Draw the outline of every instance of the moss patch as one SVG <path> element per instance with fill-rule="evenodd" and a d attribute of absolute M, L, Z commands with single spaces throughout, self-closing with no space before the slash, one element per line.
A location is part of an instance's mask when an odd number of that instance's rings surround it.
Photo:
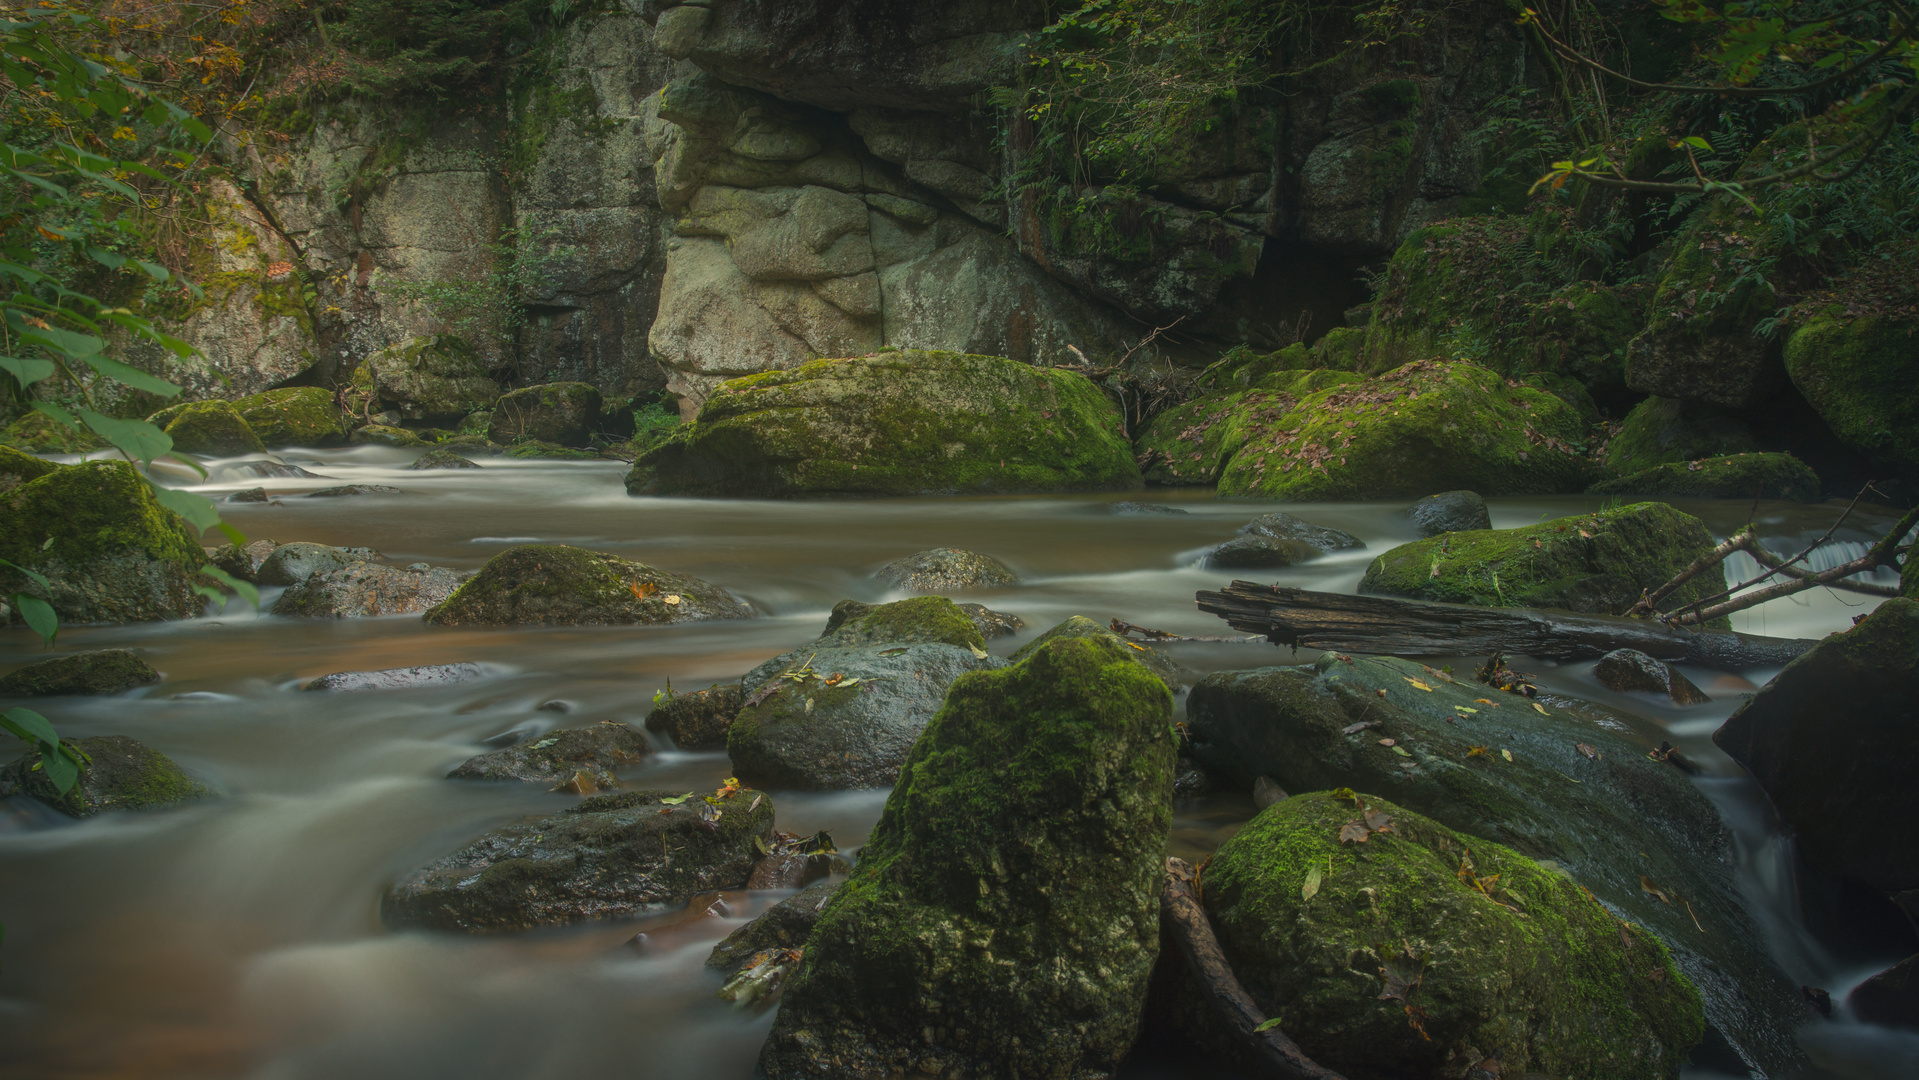
<path fill-rule="evenodd" d="M 91 695 L 111 694 L 161 681 L 161 675 L 130 649 L 114 649 L 79 653 L 39 661 L 13 671 L 0 678 L 0 696 Z"/>
<path fill-rule="evenodd" d="M 73 817 L 87 817 L 108 810 L 141 810 L 170 806 L 211 795 L 211 790 L 188 775 L 168 757 L 126 736 L 103 736 L 62 740 L 90 759 L 76 784 L 64 794 L 57 792 L 43 772 L 36 769 L 38 754 L 30 754 L 11 763 L 0 780 L 0 795 L 29 794 Z"/>
<path fill-rule="evenodd" d="M 221 457 L 264 452 L 264 446 L 258 436 L 231 403 L 217 400 L 191 403 L 177 408 L 165 424 L 165 432 L 173 441 L 173 448 L 179 452 Z"/>
<path fill-rule="evenodd" d="M 317 387 L 297 387 L 269 391 L 234 401 L 234 407 L 265 445 L 313 447 L 338 445 L 345 442 L 348 434 L 341 412 L 330 391 Z"/>
<path fill-rule="evenodd" d="M 1625 474 L 1665 464 L 1687 462 L 1714 455 L 1740 454 L 1759 449 L 1757 441 L 1744 424 L 1711 407 L 1651 396 L 1632 409 L 1606 447 L 1605 463 Z"/>
<path fill-rule="evenodd" d="M 27 413 L 0 432 L 0 444 L 24 452 L 34 454 L 54 453 L 77 454 L 105 448 L 109 444 L 89 430 L 73 431 L 37 411 Z"/>
<path fill-rule="evenodd" d="M 435 335 L 411 338 L 369 355 L 352 374 L 349 386 L 368 403 L 368 413 L 387 407 L 398 409 L 405 418 L 416 420 L 436 418 L 451 420 L 491 406 L 501 393 L 484 364 L 465 340 L 448 335 Z"/>
<path fill-rule="evenodd" d="M 150 487 L 124 462 L 101 461 L 77 464 L 48 473 L 0 495 L 0 558 L 43 573 L 53 582 L 51 591 L 28 583 L 11 571 L 0 571 L 0 592 L 25 591 L 46 597 L 65 622 L 128 622 L 192 617 L 204 606 L 190 585 L 208 558 L 184 522 L 157 502 Z"/>
<path fill-rule="evenodd" d="M 985 641 L 976 623 L 947 598 L 940 596 L 921 596 L 882 605 L 869 605 L 849 600 L 837 604 L 817 645 L 847 647 L 881 644 L 940 643 L 966 648 L 983 648 Z"/>
<path fill-rule="evenodd" d="M 587 383 L 567 382 L 517 389 L 501 395 L 493 407 L 487 430 L 488 438 L 497 443 L 536 442 L 577 447 L 586 445 L 600 423 L 601 395 L 596 388 Z"/>
<path fill-rule="evenodd" d="M 496 556 L 445 601 L 425 612 L 424 621 L 440 625 L 597 625 L 660 624 L 712 618 L 742 618 L 752 614 L 748 608 L 712 584 L 606 554 L 564 545 L 531 545 L 512 548 Z"/>
<path fill-rule="evenodd" d="M 1795 457 L 1786 453 L 1745 453 L 1724 457 L 1713 457 L 1698 461 L 1666 464 L 1596 484 L 1587 490 L 1590 494 L 1705 498 L 1780 499 L 1801 502 L 1817 502 L 1822 487 L 1817 475 Z"/>
<path fill-rule="evenodd" d="M 58 464 L 20 451 L 0 444 L 0 495 L 29 481 L 48 474 L 59 468 Z"/>
<path fill-rule="evenodd" d="M 1919 340 L 1914 323 L 1873 317 L 1849 320 L 1819 318 L 1792 335 L 1785 349 L 1786 368 L 1795 386 L 1840 440 L 1878 463 L 1910 477 L 1919 473 L 1919 358 Z"/>

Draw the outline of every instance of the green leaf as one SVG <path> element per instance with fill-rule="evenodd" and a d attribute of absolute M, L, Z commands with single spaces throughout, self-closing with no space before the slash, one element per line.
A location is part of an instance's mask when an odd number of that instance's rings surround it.
<path fill-rule="evenodd" d="M 16 593 L 11 599 L 12 604 L 32 631 L 42 638 L 47 646 L 54 645 L 59 629 L 58 615 L 48 602 L 40 597 L 24 593 Z"/>
<path fill-rule="evenodd" d="M 143 390 L 165 397 L 180 395 L 181 387 L 152 375 L 142 370 L 98 354 L 79 357 L 81 361 L 107 377 L 136 389 Z"/>
<path fill-rule="evenodd" d="M 149 478 L 148 482 L 159 502 L 180 516 L 190 525 L 202 532 L 221 524 L 218 511 L 214 503 L 206 497 L 183 490 L 163 487 L 155 483 Z"/>
<path fill-rule="evenodd" d="M 1254 1032 L 1264 1032 L 1279 1027 L 1281 1022 L 1280 1018 L 1269 1018 L 1254 1028 Z"/>
<path fill-rule="evenodd" d="M 1711 152 L 1712 148 L 1710 144 L 1706 139 L 1696 136 L 1688 136 L 1681 140 L 1682 144 L 1697 149 Z"/>
<path fill-rule="evenodd" d="M 213 579 L 243 598 L 255 607 L 259 606 L 259 595 L 257 587 L 252 583 L 234 577 L 215 566 L 209 564 L 202 567 L 201 574 Z"/>
<path fill-rule="evenodd" d="M 77 781 L 81 768 L 71 755 L 71 748 L 64 746 L 50 749 L 43 748 L 41 752 L 41 765 L 49 780 L 58 792 L 63 795 L 71 789 Z"/>
<path fill-rule="evenodd" d="M 43 588 L 50 589 L 50 584 L 47 578 L 35 571 L 0 558 L 0 565 L 10 568 L 24 575 Z M 51 536 L 47 545 L 43 545 L 42 550 L 52 542 Z"/>
<path fill-rule="evenodd" d="M 24 741 L 45 743 L 50 746 L 58 746 L 59 738 L 53 727 L 41 714 L 27 708 L 12 708 L 0 713 L 0 725 Z"/>
<path fill-rule="evenodd" d="M 13 376 L 20 386 L 24 388 L 49 377 L 55 373 L 57 367 L 53 362 L 41 359 L 0 356 L 0 369 Z"/>
<path fill-rule="evenodd" d="M 171 279 L 171 273 L 163 266 L 136 258 L 132 260 L 137 267 L 151 278 L 160 282 L 165 282 Z"/>
<path fill-rule="evenodd" d="M 39 345 L 75 358 L 90 356 L 103 350 L 105 344 L 100 338 L 52 327 L 45 328 L 31 327 L 20 334 L 23 340 Z"/>
<path fill-rule="evenodd" d="M 146 464 L 171 451 L 173 443 L 171 438 L 154 425 L 144 420 L 121 420 L 80 408 L 78 414 L 88 427 L 129 456 Z"/>

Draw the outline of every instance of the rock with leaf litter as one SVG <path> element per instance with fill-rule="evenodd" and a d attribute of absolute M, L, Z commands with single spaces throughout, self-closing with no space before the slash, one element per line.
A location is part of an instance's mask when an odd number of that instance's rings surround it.
<path fill-rule="evenodd" d="M 808 938 L 759 1061 L 768 1078 L 924 1075 L 1079 1077 L 1111 1074 L 1132 1045 L 1159 941 L 1157 900 L 1171 805 L 1175 753 L 1169 692 L 1120 642 L 1095 638 L 1053 640 L 1019 665 L 962 677 L 917 744 L 851 877 L 833 894 Z"/>
<path fill-rule="evenodd" d="M 774 905 L 761 915 L 733 932 L 714 947 L 705 962 L 706 966 L 730 976 L 754 960 L 757 955 L 773 950 L 802 949 L 830 898 L 842 882 L 838 880 L 823 880 L 813 884 Z"/>
<path fill-rule="evenodd" d="M 1355 1080 L 1458 1075 L 1491 1058 L 1499 1075 L 1538 1074 L 1608 1080 L 1675 1077 L 1704 1030 L 1700 996 L 1656 936 L 1611 914 L 1569 877 L 1505 846 L 1454 830 L 1382 799 L 1346 791 L 1295 796 L 1266 808 L 1219 850 L 1203 874 L 1203 902 L 1232 970 L 1249 995 L 1318 1063 Z M 1176 1014 L 1206 1045 L 1219 1039 L 1190 1000 Z"/>
<path fill-rule="evenodd" d="M 448 599 L 424 613 L 425 622 L 441 625 L 606 625 L 661 624 L 699 620 L 750 617 L 751 609 L 722 589 L 702 580 L 609 555 L 566 545 L 528 545 L 509 549 L 495 556 Z"/>
<path fill-rule="evenodd" d="M 449 779 L 527 781 L 561 785 L 581 795 L 618 788 L 617 770 L 639 763 L 652 753 L 643 736 L 625 724 L 604 720 L 591 728 L 554 731 L 509 748 L 470 758 L 446 774 Z"/>
<path fill-rule="evenodd" d="M 171 806 L 213 795 L 208 787 L 185 772 L 166 755 L 126 736 L 97 736 L 62 740 L 62 745 L 74 748 L 86 761 L 74 786 L 64 793 L 58 792 L 39 767 L 40 755 L 32 752 L 0 768 L 0 797 L 28 794 L 74 817 L 88 817 L 106 810 L 145 810 Z"/>

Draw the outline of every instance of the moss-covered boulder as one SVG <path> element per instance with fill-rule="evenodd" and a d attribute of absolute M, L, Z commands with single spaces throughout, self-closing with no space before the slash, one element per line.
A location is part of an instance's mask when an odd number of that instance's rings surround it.
<path fill-rule="evenodd" d="M 1017 583 L 1017 575 L 1001 561 L 991 556 L 961 549 L 942 547 L 919 552 L 894 560 L 881 567 L 874 575 L 877 580 L 894 589 L 911 592 L 932 593 L 977 588 L 988 588 Z"/>
<path fill-rule="evenodd" d="M 1919 845 L 1893 842 L 1861 822 L 1907 822 L 1919 814 L 1919 790 L 1911 781 L 1919 771 L 1919 600 L 1888 599 L 1856 626 L 1826 638 L 1788 666 L 1741 706 L 1714 735 L 1714 742 L 1753 774 L 1797 835 L 1799 848 L 1813 865 L 1830 876 L 1890 892 L 1919 889 Z"/>
<path fill-rule="evenodd" d="M 1147 484 L 1175 485 L 1216 485 L 1227 462 L 1256 433 L 1272 427 L 1295 408 L 1302 397 L 1327 388 L 1362 381 L 1365 377 L 1350 372 L 1319 369 L 1267 371 L 1256 362 L 1242 366 L 1236 374 L 1247 375 L 1247 389 L 1203 397 L 1159 413 L 1137 437 L 1138 460 Z"/>
<path fill-rule="evenodd" d="M 503 450 L 504 456 L 517 459 L 542 460 L 597 460 L 600 456 L 596 451 L 562 445 L 558 443 L 533 439 L 526 439 L 514 443 Z"/>
<path fill-rule="evenodd" d="M 109 444 L 88 429 L 71 429 L 34 410 L 27 413 L 0 431 L 0 445 L 31 454 L 80 454 L 106 448 Z"/>
<path fill-rule="evenodd" d="M 817 1076 L 947 1074 L 1073 1078 L 1109 1074 L 1133 1041 L 1159 941 L 1157 898 L 1171 807 L 1175 753 L 1169 692 L 1117 642 L 1090 638 L 1052 641 L 1016 666 L 962 677 L 916 745 L 851 878 L 833 894 L 812 933 L 759 1061 L 770 1080 Z"/>
<path fill-rule="evenodd" d="M 1584 433 L 1578 413 L 1558 397 L 1531 387 L 1509 383 L 1497 373 L 1470 363 L 1427 360 L 1408 364 L 1369 380 L 1332 387 L 1303 397 L 1296 408 L 1271 426 L 1254 433 L 1226 465 L 1218 483 L 1220 496 L 1302 500 L 1416 497 L 1437 490 L 1466 487 L 1488 495 L 1579 491 L 1587 482 L 1588 464 L 1579 445 Z"/>
<path fill-rule="evenodd" d="M 1663 503 L 1648 502 L 1511 529 L 1489 529 L 1445 534 L 1395 547 L 1371 562 L 1360 584 L 1359 592 L 1495 607 L 1538 607 L 1613 614 L 1623 613 L 1647 590 L 1661 586 L 1713 546 L 1713 538 L 1700 521 Z M 1668 598 L 1674 606 L 1722 592 L 1724 585 L 1710 574 L 1697 577 Z"/>
<path fill-rule="evenodd" d="M 655 705 L 643 722 L 646 730 L 671 740 L 677 749 L 689 751 L 705 751 L 725 749 L 727 730 L 742 707 L 743 695 L 737 683 L 714 684 L 704 690 L 677 693 Z"/>
<path fill-rule="evenodd" d="M 847 359 L 822 360 L 723 383 L 708 400 L 696 422 L 638 460 L 626 484 L 630 493 L 749 497 L 948 494 L 1132 490 L 1142 485 L 1117 407 L 1083 376 L 996 357 L 908 350 Z"/>
<path fill-rule="evenodd" d="M 1785 346 L 1785 365 L 1792 382 L 1841 442 L 1867 456 L 1873 462 L 1908 478 L 1919 476 L 1919 333 L 1919 325 L 1878 317 L 1845 320 L 1830 317 L 1817 319 L 1795 332 Z"/>
<path fill-rule="evenodd" d="M 1791 1032 L 1812 1015 L 1791 980 L 1750 943 L 1761 934 L 1746 911 L 1734 872 L 1733 840 L 1713 804 L 1681 769 L 1647 755 L 1670 732 L 1641 718 L 1544 691 L 1531 700 L 1407 660 L 1325 654 L 1309 666 L 1216 672 L 1197 682 L 1186 701 L 1190 740 L 1201 763 L 1243 785 L 1268 775 L 1286 791 L 1309 792 L 1348 787 L 1377 794 L 1459 832 L 1505 845 L 1533 859 L 1551 860 L 1613 912 L 1656 933 L 1705 996 L 1708 1021 L 1749 1060 L 1770 1072 L 1787 1072 L 1802 1059 Z M 1321 897 L 1370 904 L 1347 891 Z M 1286 1027 L 1301 1040 L 1309 1029 Z"/>
<path fill-rule="evenodd" d="M 14 449 L 0 444 L 0 495 L 29 481 L 53 472 L 60 468 L 58 464 Z"/>
<path fill-rule="evenodd" d="M 215 400 L 190 403 L 178 408 L 165 424 L 164 431 L 173 441 L 174 451 L 220 457 L 263 452 L 265 448 L 258 436 L 230 402 Z"/>
<path fill-rule="evenodd" d="M 1720 195 L 1693 216 L 1686 231 L 1675 242 L 1675 253 L 1665 266 L 1649 304 L 1648 321 L 1627 348 L 1626 383 L 1635 391 L 1736 410 L 1758 405 L 1784 381 L 1777 344 L 1753 332 L 1758 323 L 1780 309 L 1780 299 L 1765 275 L 1745 272 L 1752 253 L 1750 238 L 1739 235 L 1752 227 L 1740 218 L 1744 206 L 1730 195 Z M 1755 149 L 1755 161 L 1774 148 Z"/>
<path fill-rule="evenodd" d="M 512 390 L 502 395 L 495 404 L 487 429 L 487 437 L 495 443 L 540 442 L 569 447 L 584 447 L 599 425 L 602 400 L 599 391 L 589 383 L 563 382 Z"/>
<path fill-rule="evenodd" d="M 411 447 L 423 445 L 426 441 L 414 432 L 398 427 L 379 424 L 368 424 L 354 429 L 347 440 L 353 445 L 380 445 L 396 447 Z"/>
<path fill-rule="evenodd" d="M 1109 627 L 1085 616 L 1073 615 L 1053 626 L 1012 654 L 1010 660 L 1015 663 L 1023 661 L 1037 653 L 1053 641 L 1065 639 L 1096 638 L 1118 644 L 1124 652 L 1157 676 L 1172 690 L 1176 691 L 1187 683 L 1189 672 L 1170 657 L 1157 649 L 1122 638 Z"/>
<path fill-rule="evenodd" d="M 76 784 L 63 794 L 56 790 L 39 765 L 38 753 L 28 754 L 0 769 L 0 798 L 25 793 L 73 817 L 84 818 L 107 810 L 140 810 L 162 808 L 213 795 L 206 785 L 194 779 L 165 755 L 127 736 L 96 736 L 61 740 L 82 754 L 86 760 Z"/>
<path fill-rule="evenodd" d="M 746 618 L 752 609 L 713 584 L 607 554 L 564 545 L 529 545 L 512 548 L 494 557 L 448 599 L 425 612 L 425 622 L 441 625 L 604 625 L 659 624 L 717 618 Z"/>
<path fill-rule="evenodd" d="M 1653 396 L 1639 403 L 1627 414 L 1619 430 L 1608 442 L 1603 456 L 1607 466 L 1622 473 L 1631 473 L 1666 464 L 1688 462 L 1715 455 L 1728 455 L 1757 451 L 1760 447 L 1753 433 L 1743 422 L 1709 405 Z"/>
<path fill-rule="evenodd" d="M 492 405 L 501 392 L 480 358 L 464 340 L 448 335 L 414 337 L 369 355 L 352 373 L 349 386 L 367 402 L 366 414 L 394 408 L 407 420 L 441 419 L 450 422 Z"/>
<path fill-rule="evenodd" d="M 1273 804 L 1221 847 L 1204 873 L 1204 903 L 1233 972 L 1252 997 L 1318 1064 L 1350 1077 L 1444 1076 L 1494 1058 L 1502 1075 L 1576 1076 L 1596 1080 L 1675 1079 L 1704 1028 L 1700 996 L 1656 936 L 1597 905 L 1572 878 L 1499 844 L 1461 833 L 1375 796 L 1338 797 L 1317 791 Z M 1356 827 L 1366 841 L 1347 841 Z M 1366 835 L 1369 821 L 1385 825 Z"/>
<path fill-rule="evenodd" d="M 268 391 L 233 401 L 233 406 L 265 445 L 272 447 L 296 446 L 303 447 L 335 446 L 346 442 L 348 432 L 344 417 L 331 391 L 320 387 L 294 387 Z"/>
<path fill-rule="evenodd" d="M 66 466 L 0 494 L 0 558 L 47 576 L 52 588 L 45 589 L 10 570 L 0 569 L 0 594 L 23 591 L 46 598 L 64 622 L 133 622 L 194 617 L 205 604 L 191 589 L 208 556 L 183 520 L 159 503 L 147 483 L 124 462 L 100 461 Z"/>
<path fill-rule="evenodd" d="M 743 886 L 759 856 L 753 841 L 769 841 L 775 820 L 771 798 L 749 788 L 706 800 L 698 793 L 639 791 L 591 797 L 560 813 L 528 819 L 498 828 L 463 848 L 408 875 L 385 893 L 381 917 L 391 926 L 476 932 L 515 931 L 592 919 L 627 918 L 684 904 L 694 893 Z"/>
<path fill-rule="evenodd" d="M 108 695 L 161 681 L 161 675 L 135 653 L 127 649 L 112 649 L 77 653 L 34 662 L 0 677 L 0 697 L 64 695 Z"/>
<path fill-rule="evenodd" d="M 1588 489 L 1588 494 L 1700 498 L 1775 499 L 1802 502 L 1818 501 L 1822 486 L 1816 474 L 1790 453 L 1758 452 L 1661 465 L 1595 484 Z"/>
<path fill-rule="evenodd" d="M 613 721 L 602 721 L 592 727 L 555 731 L 517 745 L 471 758 L 447 773 L 449 779 L 534 782 L 565 785 L 580 795 L 620 787 L 617 770 L 638 764 L 653 752 L 642 735 L 627 725 Z"/>
<path fill-rule="evenodd" d="M 977 618 L 965 609 L 976 605 L 957 605 L 943 596 L 922 596 L 880 605 L 869 605 L 850 600 L 842 601 L 834 607 L 817 644 L 844 647 L 914 643 L 940 643 L 968 649 L 983 647 L 985 636 Z"/>

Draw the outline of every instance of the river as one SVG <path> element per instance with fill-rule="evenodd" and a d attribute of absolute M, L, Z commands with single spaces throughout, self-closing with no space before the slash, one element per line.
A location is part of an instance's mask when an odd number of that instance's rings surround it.
<path fill-rule="evenodd" d="M 713 997 L 720 980 L 701 967 L 710 945 L 776 897 L 731 894 L 648 920 L 482 938 L 384 931 L 376 907 L 389 882 L 495 825 L 576 801 L 533 785 L 451 782 L 443 774 L 502 733 L 616 720 L 639 726 L 657 689 L 709 686 L 815 637 L 838 599 L 888 600 L 869 575 L 884 561 L 942 544 L 992 553 L 1020 572 L 1021 584 L 965 596 L 1025 619 L 1024 632 L 989 644 L 1002 655 L 1073 613 L 1193 634 L 1233 633 L 1191 599 L 1232 576 L 1196 568 L 1200 553 L 1273 505 L 1215 501 L 1207 490 L 1157 491 L 1141 496 L 1187 514 L 1120 517 L 1104 511 L 1115 496 L 740 502 L 627 498 L 619 463 L 487 461 L 484 470 L 403 471 L 415 452 L 364 446 L 284 455 L 330 480 L 265 481 L 281 504 L 225 506 L 227 519 L 251 536 L 375 547 L 391 561 L 473 569 L 513 542 L 578 544 L 708 579 L 750 601 L 763 618 L 660 628 L 434 629 L 411 617 L 331 621 L 265 617 L 240 604 L 193 622 L 64 629 L 59 650 L 136 647 L 167 679 L 134 696 L 48 701 L 41 707 L 66 735 L 127 734 L 163 751 L 225 796 L 181 809 L 71 821 L 27 800 L 11 800 L 0 820 L 0 912 L 8 929 L 0 959 L 0 1077 L 557 1080 L 585 1076 L 747 1078 L 772 1013 L 739 1013 Z M 1710 769 L 1700 781 L 1739 833 L 1745 883 L 1773 951 L 1793 979 L 1842 991 L 1898 957 L 1809 936 L 1794 914 L 1789 848 L 1770 823 L 1762 794 L 1710 745 L 1710 732 L 1769 672 L 1687 671 L 1716 701 L 1687 711 L 1599 687 L 1586 664 L 1529 666 L 1548 686 L 1634 710 L 1670 727 L 1675 742 Z M 1270 575 L 1271 581 L 1351 592 L 1372 556 L 1415 535 L 1397 502 L 1284 506 L 1289 513 L 1359 535 L 1369 547 Z M 879 816 L 885 791 L 774 795 L 780 828 L 804 834 L 823 828 L 852 850 Z M 493 674 L 463 685 L 380 693 L 316 694 L 297 687 L 321 673 L 478 660 Z M 1845 627 L 1874 600 L 1817 590 L 1739 615 L 1740 630 L 1815 637 Z M 1846 1076 L 1878 1079 L 1919 1061 L 1914 1039 L 1852 1025 L 1818 1054 Z M 1238 792 L 1181 803 L 1171 846 L 1177 854 L 1204 856 L 1253 811 L 1249 797 Z M 725 755 L 663 752 L 628 775 L 631 787 L 712 787 L 729 772 Z M 1199 671 L 1292 662 L 1286 650 L 1261 644 L 1175 644 L 1170 651 Z M 1838 508 L 1764 504 L 1756 516 L 1777 551 L 1821 534 Z M 1598 508 L 1597 498 L 1494 499 L 1494 525 L 1504 528 Z M 1680 503 L 1722 535 L 1747 520 L 1749 503 Z M 0 671 L 43 656 L 25 629 L 0 630 Z M 306 500 L 298 493 L 343 482 L 392 484 L 403 494 Z M 1218 1075 L 1143 1053 L 1128 1077 Z M 220 494 L 263 482 L 217 462 L 200 490 Z M 1820 555 L 1832 559 L 1889 524 L 1869 514 Z"/>

